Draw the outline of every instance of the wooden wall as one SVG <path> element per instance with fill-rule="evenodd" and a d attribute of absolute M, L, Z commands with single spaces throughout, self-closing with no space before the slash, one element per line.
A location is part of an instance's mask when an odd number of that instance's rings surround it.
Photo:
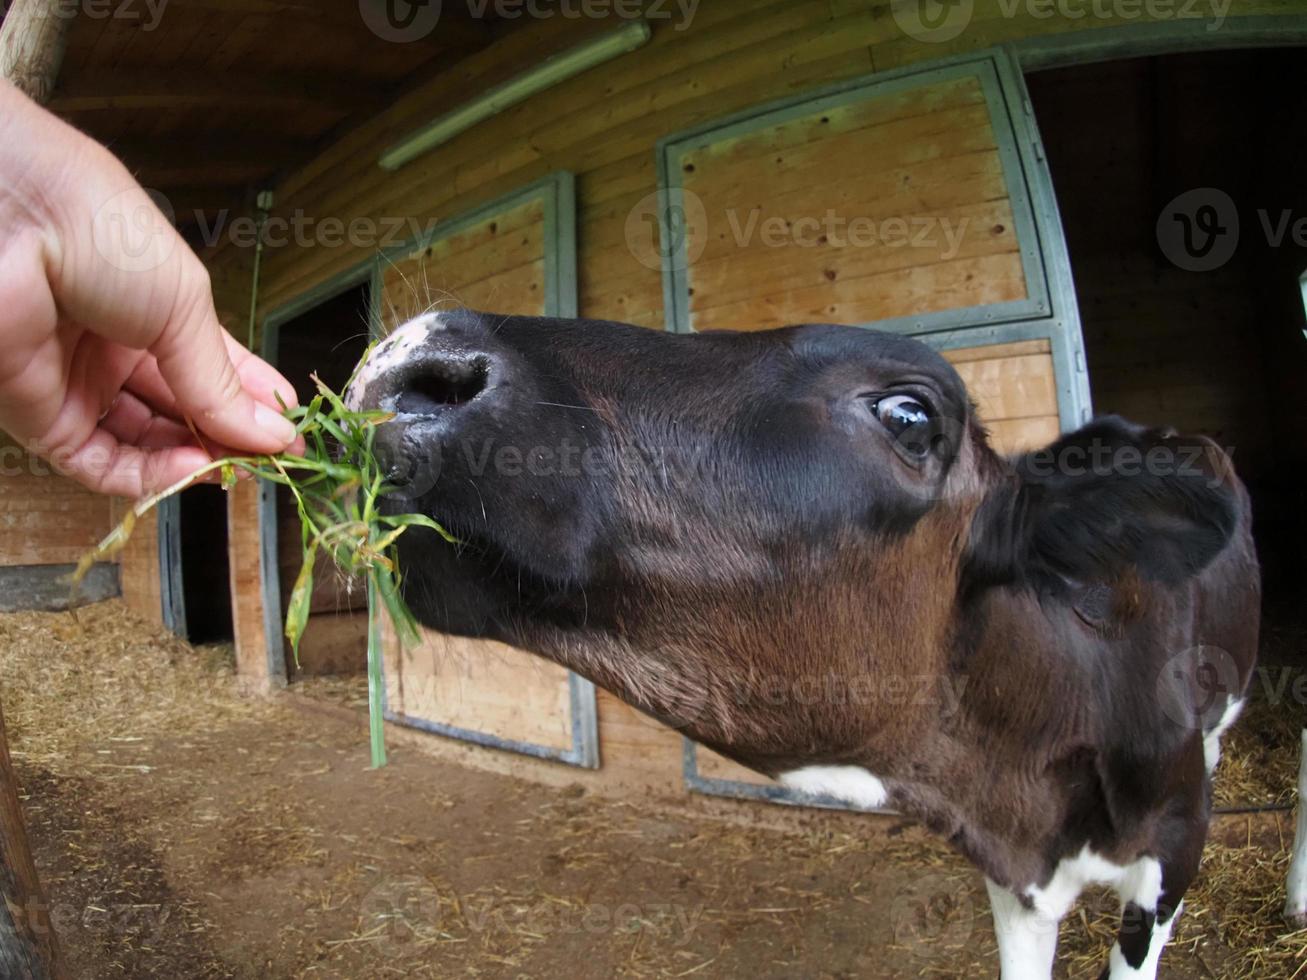
<path fill-rule="evenodd" d="M 113 505 L 110 498 L 94 494 L 67 478 L 56 474 L 48 463 L 25 452 L 4 434 L 0 432 L 0 566 L 74 564 L 110 530 Z"/>
<path fill-rule="evenodd" d="M 998 5 L 978 4 L 973 23 L 950 43 L 922 43 L 906 36 L 892 15 L 890 0 L 718 0 L 701 5 L 687 30 L 655 19 L 649 45 L 492 118 L 392 174 L 376 166 L 377 153 L 407 132 L 441 115 L 471 92 L 485 88 L 613 23 L 556 18 L 539 21 L 467 59 L 399 100 L 392 108 L 340 138 L 311 163 L 288 175 L 276 188 L 278 212 L 287 217 L 297 210 L 315 221 L 425 222 L 454 217 L 557 169 L 577 174 L 580 315 L 664 327 L 662 283 L 657 263 L 650 263 L 638 216 L 656 189 L 654 144 L 664 136 L 760 103 L 840 80 L 1045 33 L 1116 26 L 1110 19 L 1003 17 Z M 600 692 L 600 738 L 604 769 L 578 778 L 682 790 L 680 739 Z M 374 255 L 378 242 L 353 242 L 266 250 L 260 305 L 271 310 Z M 235 320 L 248 300 L 250 250 L 227 244 L 205 256 L 221 302 Z M 1258 0 L 1240 6 L 1240 15 L 1307 9 L 1307 4 Z M 1045 433 L 1050 416 L 1046 413 L 1010 422 Z M 958 365 L 984 384 L 983 360 L 970 366 Z M 1046 352 L 1022 351 L 1035 364 Z"/>
<path fill-rule="evenodd" d="M 157 515 L 155 511 L 151 511 L 137 521 L 132 535 L 127 544 L 117 557 L 120 567 L 120 583 L 123 600 L 136 614 L 149 623 L 161 626 L 163 622 L 161 591 L 160 558 Z M 120 521 L 132 503 L 117 497 L 113 502 L 113 521 Z"/>
<path fill-rule="evenodd" d="M 695 329 L 768 329 L 796 322 L 865 322 L 1027 298 L 1014 220 L 985 95 L 976 76 L 928 84 L 827 109 L 715 143 L 680 156 L 682 190 L 706 214 L 703 242 L 691 241 L 691 309 Z M 957 233 L 956 241 L 943 233 L 943 222 Z"/>
<path fill-rule="evenodd" d="M 228 536 L 230 585 L 232 592 L 232 618 L 237 672 L 257 689 L 268 689 L 284 682 L 284 677 L 270 672 L 265 630 L 260 559 L 261 549 L 259 526 L 259 489 L 254 480 L 241 480 L 228 493 Z"/>

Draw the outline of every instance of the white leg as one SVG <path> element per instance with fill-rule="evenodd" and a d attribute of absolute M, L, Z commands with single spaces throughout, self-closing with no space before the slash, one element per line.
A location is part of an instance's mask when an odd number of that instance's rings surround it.
<path fill-rule="evenodd" d="M 999 950 L 1001 980 L 1050 980 L 1057 944 L 1059 920 L 1047 917 L 1023 905 L 1016 895 L 986 878 L 986 885 L 990 898 Z"/>
<path fill-rule="evenodd" d="M 1174 914 L 1164 923 L 1156 923 L 1152 929 L 1146 954 L 1139 966 L 1135 967 L 1130 965 L 1123 952 L 1119 941 L 1113 946 L 1109 956 L 1109 980 L 1155 980 L 1162 951 L 1170 939 L 1174 925 L 1183 909 L 1183 901 L 1177 907 Z"/>
<path fill-rule="evenodd" d="M 1298 801 L 1294 848 L 1287 881 L 1287 899 L 1284 913 L 1287 920 L 1293 925 L 1300 928 L 1307 925 L 1307 728 L 1302 732 L 1302 750 L 1298 786 Z"/>

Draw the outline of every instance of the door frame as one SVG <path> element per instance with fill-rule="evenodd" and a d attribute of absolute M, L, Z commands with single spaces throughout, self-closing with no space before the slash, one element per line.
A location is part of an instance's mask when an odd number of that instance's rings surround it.
<path fill-rule="evenodd" d="M 1023 73 L 1141 57 L 1230 50 L 1283 47 L 1307 47 L 1307 14 L 1228 16 L 1218 31 L 1210 31 L 1206 19 L 1180 19 L 1163 22 L 1132 24 L 1033 36 L 1006 44 Z"/>
<path fill-rule="evenodd" d="M 161 500 L 156 507 L 157 550 L 160 573 L 160 590 L 161 616 L 164 627 L 184 640 L 188 635 L 188 624 L 184 588 L 184 574 L 181 557 L 181 518 L 180 495 L 175 494 Z"/>
<path fill-rule="evenodd" d="M 260 574 L 264 634 L 268 676 L 277 686 L 285 686 L 288 682 L 281 596 L 281 578 L 278 560 L 279 538 L 276 499 L 276 483 L 259 479 L 257 502 Z M 369 329 L 374 335 L 378 329 L 378 301 L 373 280 L 374 259 L 366 259 L 314 285 L 265 314 L 261 320 L 260 355 L 270 364 L 276 367 L 281 325 L 344 293 L 365 284 L 369 285 Z"/>

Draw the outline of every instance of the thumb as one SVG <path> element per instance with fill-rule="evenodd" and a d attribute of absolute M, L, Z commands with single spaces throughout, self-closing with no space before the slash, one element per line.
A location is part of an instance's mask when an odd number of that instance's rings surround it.
<path fill-rule="evenodd" d="M 203 434 L 227 447 L 248 452 L 273 453 L 284 450 L 295 438 L 295 425 L 273 407 L 253 397 L 244 386 L 229 353 L 226 333 L 218 321 L 206 283 L 200 288 L 186 289 L 151 348 L 162 376 L 174 395 L 178 409 L 186 414 Z"/>

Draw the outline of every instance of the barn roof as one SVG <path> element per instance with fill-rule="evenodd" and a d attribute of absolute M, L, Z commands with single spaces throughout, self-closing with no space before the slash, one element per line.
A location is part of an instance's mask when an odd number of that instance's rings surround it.
<path fill-rule="evenodd" d="M 135 0 L 127 5 L 82 4 L 69 30 L 67 48 L 50 109 L 109 146 L 129 167 L 143 185 L 166 195 L 185 224 L 224 209 L 248 205 L 253 191 L 270 184 L 276 176 L 312 158 L 336 134 L 377 113 L 407 89 L 419 85 L 516 29 L 523 20 L 497 18 L 494 4 L 445 3 L 431 32 L 401 41 L 367 25 L 358 3 L 322 0 Z"/>

